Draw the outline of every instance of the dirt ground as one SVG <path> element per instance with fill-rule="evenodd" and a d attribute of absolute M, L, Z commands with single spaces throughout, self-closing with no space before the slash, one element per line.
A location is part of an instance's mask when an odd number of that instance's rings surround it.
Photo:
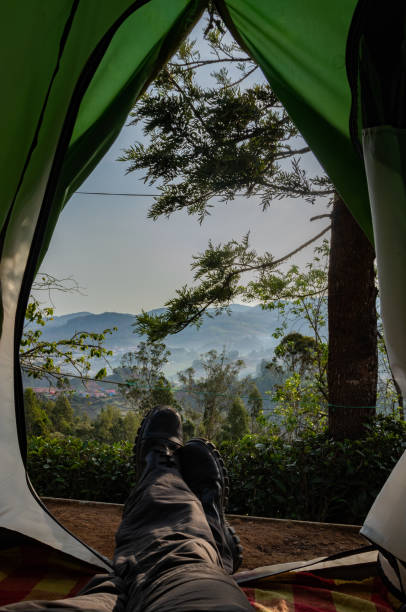
<path fill-rule="evenodd" d="M 244 561 L 241 569 L 252 569 L 257 567 L 290 561 L 305 560 L 365 545 L 366 541 L 357 533 L 357 529 L 349 526 L 336 526 L 324 524 L 268 519 L 259 519 L 248 517 L 237 517 L 229 516 L 230 523 L 235 527 L 244 548 Z M 44 502 L 57 519 L 74 534 L 107 557 L 111 558 L 114 550 L 114 535 L 121 519 L 122 506 L 115 504 L 84 503 L 68 500 L 55 500 L 47 498 Z"/>

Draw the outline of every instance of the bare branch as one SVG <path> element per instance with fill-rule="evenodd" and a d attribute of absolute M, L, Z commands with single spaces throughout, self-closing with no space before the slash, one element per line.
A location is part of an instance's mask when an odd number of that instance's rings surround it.
<path fill-rule="evenodd" d="M 284 153 L 277 156 L 276 159 L 282 159 L 291 157 L 291 156 L 303 154 L 307 153 L 311 151 L 310 147 L 304 147 L 300 149 L 295 150 L 287 147 L 285 152 Z"/>
<path fill-rule="evenodd" d="M 319 233 L 315 236 L 301 245 L 291 252 L 285 256 L 275 261 L 275 265 L 278 265 L 283 262 L 290 258 L 294 255 L 314 242 L 326 233 L 331 229 L 331 225 L 330 225 L 325 228 Z"/>
<path fill-rule="evenodd" d="M 310 221 L 313 221 L 324 218 L 331 218 L 332 216 L 331 214 L 325 213 L 327 214 L 323 214 L 315 216 L 310 218 Z"/>
<path fill-rule="evenodd" d="M 179 67 L 184 67 L 189 66 L 194 67 L 198 67 L 211 64 L 226 62 L 245 63 L 252 63 L 252 59 L 250 57 L 246 57 L 236 58 L 231 57 L 229 58 L 223 58 L 208 60 L 196 60 L 188 62 L 176 63 L 178 62 L 168 62 L 167 65 L 174 68 Z"/>
<path fill-rule="evenodd" d="M 242 76 L 241 78 L 234 82 L 224 86 L 221 89 L 220 87 L 220 91 L 233 87 L 241 83 L 247 78 L 254 72 L 257 70 L 258 66 L 254 66 L 254 67 Z"/>

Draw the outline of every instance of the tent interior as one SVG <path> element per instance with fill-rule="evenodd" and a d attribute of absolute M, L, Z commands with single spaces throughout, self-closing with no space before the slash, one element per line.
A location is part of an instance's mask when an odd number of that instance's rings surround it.
<path fill-rule="evenodd" d="M 86 568 L 77 584 L 96 567 L 107 571 L 110 562 L 74 537 L 50 515 L 35 493 L 26 472 L 26 444 L 22 387 L 18 355 L 26 306 L 33 278 L 45 253 L 60 212 L 113 143 L 135 102 L 207 8 L 208 0 L 86 0 L 71 0 L 22 2 L 18 1 L 4 3 L 0 36 L 3 94 L 1 99 L 2 145 L 0 153 L 1 225 L 0 450 L 1 518 L 3 562 L 10 563 L 10 542 L 21 544 L 21 550 L 37 545 L 50 554 L 68 555 L 63 562 Z M 214 0 L 214 5 L 234 37 L 262 69 L 271 86 L 339 192 L 350 211 L 376 249 L 385 336 L 392 368 L 405 395 L 406 391 L 406 323 L 404 315 L 406 296 L 402 275 L 406 262 L 405 111 L 404 105 L 406 4 L 392 1 L 386 4 L 384 16 L 376 3 L 352 0 L 327 3 L 321 0 Z M 406 455 L 402 456 L 367 516 L 361 532 L 379 549 L 307 566 L 326 572 L 344 566 L 353 577 L 360 568 L 375 566 L 378 553 L 380 566 L 400 598 L 404 598 L 406 552 L 405 489 Z M 241 583 L 302 567 L 302 561 L 292 567 L 263 568 L 254 575 L 240 577 Z M 383 51 L 379 42 L 389 30 L 392 39 Z M 73 586 L 63 592 L 75 593 Z"/>

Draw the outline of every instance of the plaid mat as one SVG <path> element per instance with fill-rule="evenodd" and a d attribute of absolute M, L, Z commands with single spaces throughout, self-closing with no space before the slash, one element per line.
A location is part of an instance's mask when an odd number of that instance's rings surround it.
<path fill-rule="evenodd" d="M 291 572 L 263 579 L 258 582 L 258 588 L 242 588 L 254 609 L 265 612 L 392 612 L 400 606 L 400 602 L 389 593 L 380 578 L 373 577 L 360 581 L 348 581 L 333 579 L 327 579 L 308 572 Z"/>
<path fill-rule="evenodd" d="M 38 599 L 52 600 L 74 596 L 86 585 L 95 572 L 83 563 L 72 561 L 65 555 L 45 546 L 35 544 L 0 550 L 0 606 L 18 601 Z"/>
<path fill-rule="evenodd" d="M 391 596 L 380 579 L 376 577 L 360 581 L 349 581 L 326 579 L 307 572 L 291 572 L 258 580 L 255 588 L 242 588 L 254 609 L 264 612 L 387 612 L 398 608 L 400 603 Z M 90 567 L 70 559 L 62 554 L 40 544 L 21 546 L 0 551 L 0 606 L 18 601 L 38 599 L 50 600 L 71 597 L 77 594 L 86 584 L 95 573 Z"/>

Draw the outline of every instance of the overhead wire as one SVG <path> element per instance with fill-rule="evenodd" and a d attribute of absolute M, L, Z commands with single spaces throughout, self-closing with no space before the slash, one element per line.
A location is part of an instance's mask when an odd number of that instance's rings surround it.
<path fill-rule="evenodd" d="M 118 196 L 129 197 L 159 197 L 163 194 L 157 193 L 144 193 L 122 192 L 98 192 L 77 190 L 73 195 L 79 194 L 80 195 Z M 98 380 L 88 377 L 77 376 L 70 374 L 62 374 L 62 376 L 78 378 L 89 381 L 100 383 L 114 384 L 118 386 L 135 386 L 138 384 L 134 382 L 122 382 L 102 380 Z M 191 391 L 187 391 L 170 387 L 173 392 L 179 392 L 196 395 L 202 395 L 202 392 Z M 236 193 L 235 196 L 244 197 L 246 193 Z M 226 195 L 224 194 L 214 194 L 213 198 L 216 196 L 218 197 Z M 272 398 L 261 398 L 265 401 L 272 401 Z M 217 396 L 224 396 L 224 394 L 211 394 Z M 248 396 L 239 395 L 242 398 L 248 398 Z M 259 196 L 263 194 L 255 194 Z M 266 410 L 272 410 L 271 408 Z"/>
<path fill-rule="evenodd" d="M 87 195 L 91 195 L 112 196 L 116 196 L 137 197 L 157 197 L 161 194 L 156 194 L 134 193 L 123 193 L 105 192 L 75 191 L 74 195 L 78 194 Z"/>
<path fill-rule="evenodd" d="M 149 387 L 140 384 L 136 381 L 116 381 L 97 379 L 83 375 L 60 372 L 53 374 L 42 368 L 33 366 L 20 366 L 27 371 L 34 371 L 38 373 L 42 373 L 49 376 L 54 376 L 59 379 L 64 378 L 73 378 L 82 380 L 84 384 L 87 382 L 92 382 L 98 384 L 102 384 L 116 385 L 120 387 L 135 387 L 140 391 L 149 389 Z M 183 389 L 168 384 L 168 388 L 175 393 L 182 393 L 186 395 L 209 395 L 212 397 L 227 397 L 229 394 L 224 394 Z M 272 398 L 261 398 L 265 401 L 272 401 Z M 249 396 L 238 394 L 242 398 L 249 398 Z"/>
<path fill-rule="evenodd" d="M 120 192 L 101 192 L 83 191 L 75 191 L 73 195 L 79 194 L 82 195 L 90 195 L 111 196 L 115 196 L 136 197 L 159 197 L 163 194 L 159 193 L 142 193 Z M 244 193 L 237 193 L 233 196 L 243 197 L 247 195 Z M 213 197 L 219 197 L 227 195 L 225 194 L 219 194 L 213 194 L 212 198 Z M 254 194 L 259 196 L 263 194 Z"/>

